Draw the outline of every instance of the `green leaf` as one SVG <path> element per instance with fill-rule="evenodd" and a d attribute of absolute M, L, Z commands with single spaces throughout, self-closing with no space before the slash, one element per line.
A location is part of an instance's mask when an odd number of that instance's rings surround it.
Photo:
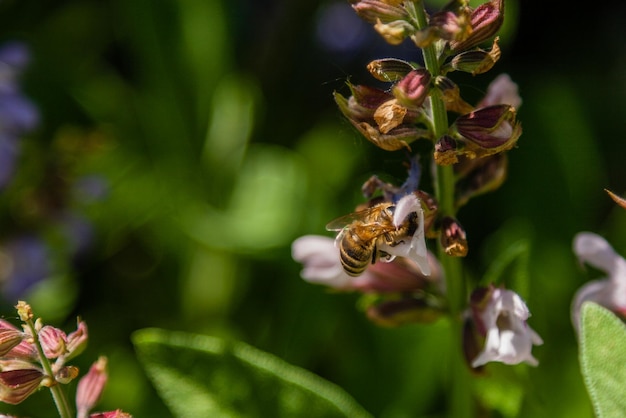
<path fill-rule="evenodd" d="M 611 312 L 595 303 L 585 302 L 582 307 L 582 314 L 580 340 L 580 358 L 582 373 L 584 377 L 586 386 L 592 401 L 597 418 L 620 418 L 626 416 L 626 325 Z"/>
<path fill-rule="evenodd" d="M 270 354 L 259 350 L 241 342 L 230 341 L 212 337 L 153 329 L 144 329 L 133 334 L 133 339 L 139 358 L 162 398 L 176 417 L 286 417 L 303 416 L 326 417 L 372 417 L 355 400 L 337 386 L 303 369 L 293 366 Z"/>

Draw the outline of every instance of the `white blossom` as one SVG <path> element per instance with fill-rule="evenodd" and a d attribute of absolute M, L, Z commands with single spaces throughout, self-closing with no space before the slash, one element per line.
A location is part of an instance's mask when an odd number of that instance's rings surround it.
<path fill-rule="evenodd" d="M 472 312 L 478 329 L 484 331 L 485 341 L 483 349 L 472 362 L 472 367 L 478 367 L 487 363 L 495 361 L 511 365 L 523 362 L 535 366 L 539 363 L 533 356 L 531 352 L 533 345 L 540 345 L 544 342 L 535 331 L 528 326 L 526 322 L 530 315 L 528 308 L 519 295 L 512 291 L 493 287 L 490 291 L 488 298 L 480 309 L 476 309 Z"/>
<path fill-rule="evenodd" d="M 429 275 L 431 271 L 425 239 L 424 220 L 424 212 L 419 199 L 414 193 L 410 193 L 401 198 L 395 206 L 394 216 L 393 220 L 394 226 L 399 227 L 411 213 L 416 212 L 417 216 L 418 227 L 412 237 L 404 241 L 396 242 L 393 246 L 389 245 L 382 245 L 380 249 L 393 256 L 407 257 L 412 260 L 417 264 L 424 275 Z"/>
<path fill-rule="evenodd" d="M 574 327 L 578 331 L 580 311 L 583 302 L 590 301 L 597 303 L 614 312 L 622 314 L 626 313 L 626 260 L 615 252 L 609 243 L 599 235 L 589 232 L 581 232 L 574 237 L 573 244 L 573 250 L 581 263 L 586 263 L 606 273 L 607 277 L 589 282 L 580 288 L 575 294 L 572 305 L 572 320 Z"/>

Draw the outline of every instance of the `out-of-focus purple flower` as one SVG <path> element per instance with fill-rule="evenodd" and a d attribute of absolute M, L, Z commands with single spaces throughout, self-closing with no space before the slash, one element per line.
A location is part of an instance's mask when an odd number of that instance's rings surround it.
<path fill-rule="evenodd" d="M 93 225 L 84 216 L 74 211 L 66 210 L 56 219 L 67 242 L 68 253 L 72 256 L 79 255 L 88 249 L 93 240 Z"/>
<path fill-rule="evenodd" d="M 12 42 L 0 47 L 0 188 L 5 186 L 12 177 L 19 152 L 19 138 L 26 133 L 34 129 L 39 122 L 39 114 L 33 103 L 22 94 L 18 81 L 20 75 L 30 58 L 28 50 L 25 44 L 18 42 Z"/>
<path fill-rule="evenodd" d="M 0 280 L 2 283 L 2 290 L 4 295 L 7 300 L 14 300 L 18 299 L 32 286 L 50 275 L 52 268 L 52 262 L 50 249 L 42 239 L 33 235 L 25 235 L 13 239 L 7 242 L 0 250 Z"/>
<path fill-rule="evenodd" d="M 580 311 L 584 301 L 593 301 L 626 319 L 626 260 L 615 252 L 609 243 L 599 235 L 589 232 L 581 232 L 575 236 L 573 243 L 573 250 L 579 260 L 607 273 L 607 277 L 587 283 L 576 292 L 572 305 L 571 317 L 574 327 L 578 332 Z"/>
<path fill-rule="evenodd" d="M 105 178 L 99 175 L 89 175 L 76 179 L 73 187 L 75 196 L 73 197 L 80 203 L 93 203 L 101 200 L 106 197 L 109 191 L 109 185 Z"/>

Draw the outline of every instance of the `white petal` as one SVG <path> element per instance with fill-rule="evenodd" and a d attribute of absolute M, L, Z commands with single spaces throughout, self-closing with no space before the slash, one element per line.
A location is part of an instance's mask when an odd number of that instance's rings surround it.
<path fill-rule="evenodd" d="M 576 293 L 573 299 L 571 310 L 571 320 L 576 331 L 578 331 L 580 326 L 579 321 L 580 312 L 583 302 L 588 301 L 595 302 L 603 306 L 608 307 L 607 303 L 610 303 L 611 288 L 611 281 L 608 279 L 591 281 L 582 286 Z"/>
<path fill-rule="evenodd" d="M 292 257 L 304 265 L 301 276 L 304 280 L 314 283 L 322 284 L 336 288 L 346 288 L 350 283 L 352 278 L 346 274 L 341 264 L 338 250 L 334 244 L 334 239 L 328 237 L 311 235 L 307 235 L 296 239 L 292 244 Z"/>
<path fill-rule="evenodd" d="M 382 249 L 390 254 L 409 258 L 416 262 L 422 273 L 427 276 L 430 275 L 431 271 L 425 239 L 424 222 L 424 213 L 419 199 L 415 194 L 411 193 L 402 197 L 396 205 L 393 220 L 394 226 L 399 227 L 410 213 L 417 212 L 417 217 L 418 227 L 410 241 L 399 243 L 393 247 L 385 245 Z"/>
<path fill-rule="evenodd" d="M 602 237 L 596 234 L 589 232 L 581 232 L 575 236 L 573 244 L 573 250 L 581 262 L 585 262 L 599 269 L 609 273 L 613 272 L 619 264 L 618 260 L 622 259 L 613 249 L 607 241 Z"/>
<path fill-rule="evenodd" d="M 404 196 L 399 200 L 395 206 L 394 216 L 393 223 L 396 228 L 400 226 L 404 221 L 409 214 L 413 212 L 417 212 L 419 217 L 420 212 L 422 215 L 422 221 L 423 219 L 423 210 L 419 199 L 413 192 Z M 420 222 L 420 223 L 423 229 L 423 222 Z"/>

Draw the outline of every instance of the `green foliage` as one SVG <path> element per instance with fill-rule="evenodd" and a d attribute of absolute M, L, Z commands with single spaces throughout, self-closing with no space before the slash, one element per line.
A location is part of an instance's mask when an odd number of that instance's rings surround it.
<path fill-rule="evenodd" d="M 584 302 L 582 309 L 582 314 L 580 334 L 580 358 L 581 368 L 589 394 L 593 403 L 597 418 L 620 418 L 626 414 L 626 367 L 626 325 L 610 311 L 596 304 L 589 302 Z"/>
<path fill-rule="evenodd" d="M 176 417 L 290 417 L 297 416 L 366 418 L 371 416 L 339 387 L 303 369 L 291 365 L 270 354 L 261 351 L 241 342 L 224 340 L 219 338 L 153 329 L 148 329 L 135 332 L 133 339 L 139 357 L 160 394 Z"/>

